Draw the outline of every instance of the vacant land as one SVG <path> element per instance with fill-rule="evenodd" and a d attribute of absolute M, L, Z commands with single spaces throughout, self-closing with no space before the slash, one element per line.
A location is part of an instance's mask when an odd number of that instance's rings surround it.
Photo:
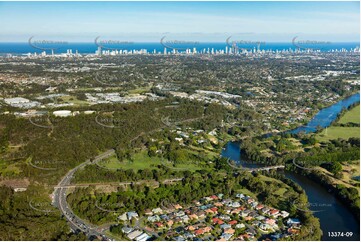
<path fill-rule="evenodd" d="M 331 180 L 333 185 L 340 184 L 341 184 L 347 187 L 353 187 L 359 190 L 360 188 L 359 184 L 360 185 L 358 180 L 360 175 L 359 161 L 354 161 L 350 162 L 343 162 L 342 165 L 342 174 L 343 174 L 342 178 L 335 178 L 335 176 L 330 172 L 324 168 L 320 167 L 317 167 L 317 170 L 321 173 L 323 173 L 328 176 Z"/>
<path fill-rule="evenodd" d="M 185 164 L 180 164 L 175 166 L 172 162 L 166 160 L 159 157 L 149 157 L 146 150 L 140 152 L 135 154 L 128 160 L 120 161 L 114 156 L 111 157 L 98 163 L 99 166 L 105 167 L 112 170 L 121 169 L 127 170 L 128 169 L 132 169 L 136 171 L 141 170 L 148 169 L 152 170 L 157 168 L 157 166 L 162 165 L 166 166 L 171 169 L 180 170 L 184 170 L 195 171 L 204 168 L 202 163 L 198 163 L 197 161 L 190 161 Z"/>
<path fill-rule="evenodd" d="M 317 139 L 321 141 L 326 141 L 339 138 L 346 139 L 346 140 L 352 137 L 360 137 L 360 127 L 348 127 L 332 126 L 323 130 L 321 133 L 317 135 Z M 345 113 L 337 123 L 341 124 L 354 123 L 360 123 L 360 106 L 358 105 L 349 111 Z"/>
<path fill-rule="evenodd" d="M 342 124 L 351 123 L 349 122 L 356 123 L 360 123 L 360 105 L 358 105 L 351 110 L 346 113 L 338 122 L 338 123 Z"/>
<path fill-rule="evenodd" d="M 320 134 L 317 135 L 317 139 L 321 141 L 327 141 L 329 140 L 341 138 L 346 140 L 352 137 L 360 137 L 360 127 L 344 127 L 332 126 L 328 128 L 323 130 Z"/>
<path fill-rule="evenodd" d="M 146 151 L 142 151 L 133 155 L 131 160 L 128 160 L 120 161 L 114 156 L 111 157 L 105 160 L 98 163 L 101 166 L 103 166 L 110 169 L 125 169 L 123 170 L 132 169 L 136 170 L 152 169 L 161 164 L 161 159 L 158 157 L 152 157 L 152 158 L 148 156 Z"/>
<path fill-rule="evenodd" d="M 342 168 L 343 178 L 342 180 L 348 183 L 352 184 L 356 184 L 359 182 L 360 172 L 360 166 L 359 161 L 354 161 L 350 162 L 344 162 Z M 359 190 L 359 185 L 357 187 Z"/>

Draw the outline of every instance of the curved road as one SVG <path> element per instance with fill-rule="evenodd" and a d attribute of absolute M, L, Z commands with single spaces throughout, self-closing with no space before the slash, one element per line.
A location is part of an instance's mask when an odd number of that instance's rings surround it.
<path fill-rule="evenodd" d="M 60 209 L 60 210 L 66 219 L 69 223 L 71 228 L 75 231 L 79 230 L 85 233 L 88 238 L 95 236 L 105 241 L 111 241 L 115 239 L 110 238 L 104 234 L 105 230 L 109 229 L 110 225 L 104 226 L 95 226 L 86 222 L 74 214 L 68 204 L 66 199 L 67 195 L 67 189 L 77 186 L 70 185 L 71 181 L 75 172 L 89 164 L 96 162 L 113 155 L 116 152 L 112 149 L 111 149 L 95 157 L 93 161 L 88 160 L 72 169 L 67 173 L 54 189 L 53 196 L 53 205 Z M 183 178 L 164 179 L 163 183 L 171 183 L 183 180 Z M 117 183 L 118 185 L 139 184 L 147 181 L 140 181 L 136 182 L 123 182 Z M 92 184 L 85 184 L 79 186 L 86 186 Z"/>
<path fill-rule="evenodd" d="M 104 235 L 103 231 L 107 229 L 103 227 L 97 227 L 86 222 L 74 214 L 70 207 L 68 206 L 66 198 L 67 196 L 67 191 L 70 187 L 71 180 L 75 172 L 81 168 L 94 162 L 97 162 L 114 154 L 115 154 L 115 149 L 111 149 L 95 157 L 93 161 L 89 160 L 82 163 L 69 171 L 58 184 L 54 189 L 53 196 L 53 200 L 52 204 L 58 208 L 63 214 L 70 224 L 70 227 L 75 231 L 79 230 L 85 233 L 87 237 L 95 236 L 109 241 L 114 240 Z M 143 135 L 148 134 L 159 131 L 166 127 L 167 125 L 147 132 L 141 133 L 131 140 L 131 142 Z M 173 125 L 182 124 L 180 123 L 190 122 L 207 117 L 208 116 L 203 116 L 198 118 L 193 118 L 173 123 Z M 164 182 L 170 182 L 179 181 L 184 178 L 178 178 L 174 179 L 165 180 Z"/>
<path fill-rule="evenodd" d="M 67 192 L 68 187 L 75 172 L 81 168 L 93 162 L 90 160 L 85 161 L 87 162 L 82 163 L 69 171 L 58 184 L 55 188 L 53 195 L 53 205 L 60 209 L 63 214 L 70 224 L 70 226 L 74 231 L 79 230 L 85 233 L 87 237 L 96 236 L 102 238 L 102 240 L 113 240 L 101 233 L 102 230 L 92 225 L 87 223 L 75 215 L 68 205 L 66 200 Z M 101 160 L 110 156 L 116 152 L 112 149 L 101 154 L 94 158 L 94 162 Z"/>

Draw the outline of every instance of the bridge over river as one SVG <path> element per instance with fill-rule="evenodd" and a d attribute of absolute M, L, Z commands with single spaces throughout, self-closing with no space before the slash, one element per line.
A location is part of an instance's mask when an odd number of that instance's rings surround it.
<path fill-rule="evenodd" d="M 253 168 L 242 168 L 250 172 L 264 171 L 275 170 L 279 169 L 283 169 L 286 167 L 283 165 L 279 165 L 275 166 L 269 166 L 265 167 Z"/>
<path fill-rule="evenodd" d="M 248 167 L 245 167 L 241 165 L 232 164 L 231 158 L 230 160 L 228 157 L 227 161 L 228 165 L 235 169 L 240 170 L 244 170 L 250 172 L 267 171 L 280 169 L 284 169 L 286 167 L 283 165 L 268 166 L 262 167 L 256 167 L 252 168 Z"/>

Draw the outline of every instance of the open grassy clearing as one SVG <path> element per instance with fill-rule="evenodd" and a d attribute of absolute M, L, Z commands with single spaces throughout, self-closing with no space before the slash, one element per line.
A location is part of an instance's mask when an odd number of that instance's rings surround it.
<path fill-rule="evenodd" d="M 206 165 L 204 162 L 198 164 L 196 161 L 190 161 L 185 164 L 179 164 L 175 166 L 171 162 L 164 160 L 159 157 L 149 157 L 147 151 L 143 150 L 138 153 L 134 154 L 130 160 L 119 161 L 115 155 L 109 158 L 102 161 L 98 162 L 99 165 L 107 168 L 116 170 L 117 169 L 125 169 L 123 170 L 132 169 L 136 171 L 147 169 L 157 169 L 157 165 L 164 165 L 171 168 L 183 170 L 195 171 L 204 168 L 201 166 Z"/>
<path fill-rule="evenodd" d="M 346 140 L 352 137 L 360 137 L 360 127 L 344 127 L 332 126 L 328 128 L 323 130 L 321 133 L 317 134 L 316 139 L 320 141 L 329 141 L 329 140 L 341 138 Z"/>
<path fill-rule="evenodd" d="M 338 122 L 338 123 L 343 124 L 350 123 L 348 122 L 356 123 L 360 123 L 360 105 L 357 106 L 353 108 L 349 111 L 344 114 Z"/>
<path fill-rule="evenodd" d="M 331 126 L 326 129 L 322 130 L 322 132 L 316 135 L 316 139 L 320 141 L 329 141 L 329 140 L 341 138 L 346 140 L 352 137 L 360 137 L 360 127 L 347 127 Z M 346 112 L 337 123 L 342 124 L 346 124 L 351 122 L 354 123 L 360 123 L 360 104 L 352 109 Z"/>

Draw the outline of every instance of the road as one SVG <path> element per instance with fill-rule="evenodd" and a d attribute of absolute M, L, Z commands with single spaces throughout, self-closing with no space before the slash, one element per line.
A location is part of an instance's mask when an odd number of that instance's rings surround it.
<path fill-rule="evenodd" d="M 115 239 L 110 238 L 104 234 L 104 230 L 105 231 L 109 229 L 110 225 L 104 226 L 95 226 L 86 222 L 74 214 L 68 204 L 66 199 L 67 195 L 67 190 L 70 188 L 77 187 L 94 185 L 94 183 L 74 185 L 70 185 L 72 179 L 76 171 L 92 163 L 97 162 L 105 158 L 112 156 L 116 152 L 112 149 L 111 149 L 95 157 L 93 161 L 89 160 L 85 161 L 68 172 L 58 184 L 58 185 L 54 187 L 53 198 L 52 204 L 58 208 L 59 208 L 62 213 L 70 225 L 71 229 L 75 231 L 79 230 L 85 233 L 88 238 L 95 236 L 105 241 L 110 241 Z M 147 182 L 151 182 L 159 185 L 159 182 L 146 180 L 134 182 L 118 182 L 113 184 L 122 185 L 139 184 Z M 181 181 L 183 178 L 164 179 L 163 183 L 171 183 Z M 105 185 L 100 183 L 99 183 L 99 185 Z"/>
<path fill-rule="evenodd" d="M 109 238 L 102 232 L 109 228 L 109 226 L 105 227 L 98 227 L 90 224 L 75 215 L 67 203 L 66 196 L 67 198 L 67 190 L 74 187 L 81 186 L 88 186 L 91 184 L 70 185 L 72 179 L 74 174 L 80 169 L 92 163 L 95 163 L 103 159 L 111 156 L 116 153 L 114 149 L 111 149 L 97 156 L 91 161 L 90 159 L 82 163 L 69 171 L 58 184 L 58 185 L 54 187 L 53 198 L 52 204 L 58 208 L 59 208 L 62 213 L 70 225 L 71 229 L 75 231 L 79 230 L 85 233 L 88 238 L 95 236 L 109 241 L 114 239 Z M 132 139 L 130 143 L 138 138 L 143 135 L 153 133 L 161 130 L 167 126 L 164 126 L 159 128 L 152 130 L 148 132 L 143 132 L 138 135 Z M 173 124 L 180 124 L 185 122 L 189 122 L 204 118 L 205 117 L 195 118 L 176 122 Z M 180 181 L 184 178 L 175 178 L 166 180 L 162 183 L 170 183 Z M 133 183 L 131 182 L 122 182 L 117 185 L 128 185 Z"/>
<path fill-rule="evenodd" d="M 85 233 L 88 238 L 95 236 L 104 240 L 109 240 L 107 241 L 113 240 L 105 236 L 101 231 L 103 230 L 86 222 L 80 218 L 75 215 L 67 203 L 66 196 L 67 198 L 67 190 L 73 176 L 76 171 L 85 166 L 92 163 L 92 160 L 88 160 L 74 168 L 68 172 L 58 184 L 55 188 L 53 195 L 53 205 L 60 209 L 60 210 L 70 224 L 70 226 L 74 231 L 79 230 Z M 94 163 L 100 160 L 108 157 L 114 154 L 116 152 L 112 149 L 105 152 L 101 154 L 94 158 Z"/>

